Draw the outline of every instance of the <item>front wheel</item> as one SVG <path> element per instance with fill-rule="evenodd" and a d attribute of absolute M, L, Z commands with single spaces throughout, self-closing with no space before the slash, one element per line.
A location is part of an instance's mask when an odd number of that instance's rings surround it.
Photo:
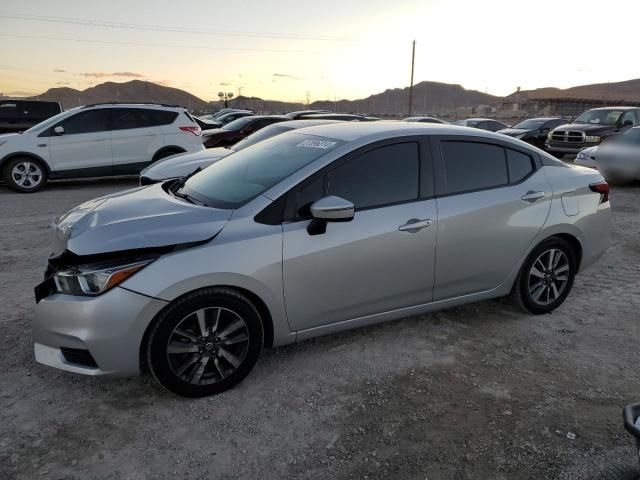
<path fill-rule="evenodd" d="M 576 256 L 571 245 L 564 239 L 553 237 L 544 241 L 533 250 L 525 262 L 516 279 L 512 293 L 512 297 L 516 304 L 526 312 L 537 314 L 549 313 L 562 304 L 568 295 L 572 287 L 577 268 Z"/>
<path fill-rule="evenodd" d="M 47 183 L 47 176 L 46 171 L 40 162 L 29 158 L 14 158 L 7 163 L 5 170 L 5 181 L 9 187 L 18 192 L 23 193 L 32 193 L 41 189 Z"/>
<path fill-rule="evenodd" d="M 257 361 L 263 344 L 263 325 L 258 311 L 245 296 L 234 290 L 226 288 L 206 288 L 181 297 L 161 313 L 149 336 L 146 353 L 150 371 L 156 380 L 163 386 L 176 394 L 188 397 L 200 397 L 221 393 L 239 383 L 251 370 Z"/>

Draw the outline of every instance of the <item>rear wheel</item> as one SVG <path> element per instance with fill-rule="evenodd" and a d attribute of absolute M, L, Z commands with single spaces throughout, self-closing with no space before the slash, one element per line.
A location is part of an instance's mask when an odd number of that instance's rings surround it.
<path fill-rule="evenodd" d="M 32 193 L 37 191 L 43 187 L 47 181 L 46 170 L 39 161 L 29 158 L 14 158 L 7 163 L 4 172 L 4 179 L 8 186 L 17 192 L 26 193 Z"/>
<path fill-rule="evenodd" d="M 561 238 L 553 237 L 546 240 L 533 250 L 525 262 L 515 282 L 512 293 L 512 297 L 516 304 L 529 313 L 538 314 L 549 313 L 562 304 L 568 295 L 572 287 L 577 267 L 576 256 L 570 244 Z"/>
<path fill-rule="evenodd" d="M 159 317 L 149 336 L 147 347 L 147 360 L 152 375 L 162 386 L 179 395 L 190 397 L 200 397 L 221 393 L 239 383 L 251 370 L 257 361 L 263 344 L 263 328 L 259 312 L 246 297 L 234 290 L 225 288 L 206 288 L 187 295 L 170 305 Z"/>

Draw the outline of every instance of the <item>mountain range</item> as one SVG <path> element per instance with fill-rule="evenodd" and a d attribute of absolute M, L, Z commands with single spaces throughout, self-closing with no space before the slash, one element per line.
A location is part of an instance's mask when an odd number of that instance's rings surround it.
<path fill-rule="evenodd" d="M 207 102 L 183 90 L 139 80 L 133 80 L 125 83 L 108 82 L 83 90 L 68 88 L 52 88 L 43 93 L 32 98 L 36 99 L 58 101 L 66 108 L 93 103 L 118 102 L 154 102 L 181 105 L 197 112 L 216 110 L 220 105 L 218 101 Z M 390 89 L 359 100 L 314 101 L 307 106 L 301 103 L 266 100 L 256 97 L 239 96 L 230 102 L 230 106 L 264 112 L 281 113 L 308 108 L 345 112 L 391 115 L 408 112 L 409 87 Z M 413 113 L 443 114 L 452 112 L 459 108 L 483 105 L 496 106 L 506 98 L 491 95 L 474 90 L 467 90 L 460 85 L 426 81 L 414 85 L 413 98 Z M 578 86 L 566 89 L 548 88 L 515 92 L 506 99 L 523 98 L 531 99 L 554 98 L 609 99 L 613 101 L 627 101 L 640 102 L 640 78 L 622 82 Z"/>

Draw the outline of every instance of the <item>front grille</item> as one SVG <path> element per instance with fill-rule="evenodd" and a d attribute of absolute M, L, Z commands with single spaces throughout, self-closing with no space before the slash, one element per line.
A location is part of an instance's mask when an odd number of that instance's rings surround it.
<path fill-rule="evenodd" d="M 551 140 L 555 142 L 572 143 L 584 143 L 585 140 L 585 136 L 584 132 L 578 131 L 571 131 L 557 130 L 552 133 Z"/>
<path fill-rule="evenodd" d="M 94 359 L 88 350 L 79 349 L 62 347 L 60 349 L 64 358 L 66 362 L 73 364 L 79 365 L 85 367 L 98 368 L 98 366 Z"/>

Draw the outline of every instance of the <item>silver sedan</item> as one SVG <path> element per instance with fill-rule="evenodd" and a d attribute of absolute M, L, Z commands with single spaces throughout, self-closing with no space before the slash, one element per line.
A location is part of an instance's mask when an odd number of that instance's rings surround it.
<path fill-rule="evenodd" d="M 610 205 L 608 185 L 597 171 L 565 164 L 519 140 L 471 128 L 398 122 L 328 124 L 287 132 L 237 152 L 184 181 L 165 182 L 96 199 L 67 212 L 54 225 L 57 240 L 43 282 L 35 288 L 37 304 L 33 330 L 35 357 L 40 364 L 87 375 L 132 375 L 148 369 L 159 383 L 177 394 L 194 397 L 220 393 L 248 376 L 263 348 L 275 347 L 321 335 L 492 298 L 510 296 L 517 306 L 532 314 L 545 314 L 559 307 L 569 295 L 576 274 L 595 263 L 609 244 Z"/>

